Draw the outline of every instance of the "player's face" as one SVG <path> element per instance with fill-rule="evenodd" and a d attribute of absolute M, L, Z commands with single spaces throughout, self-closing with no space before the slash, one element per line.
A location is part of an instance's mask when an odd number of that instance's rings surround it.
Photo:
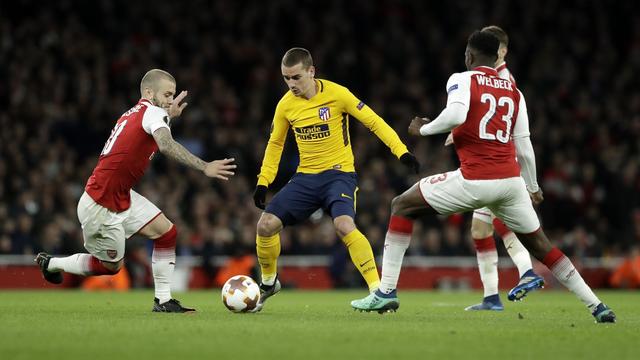
<path fill-rule="evenodd" d="M 176 84 L 169 80 L 165 79 L 161 79 L 158 84 L 157 88 L 153 96 L 152 101 L 154 105 L 164 108 L 166 110 L 168 110 L 173 101 L 174 96 L 176 91 Z"/>
<path fill-rule="evenodd" d="M 498 50 L 498 58 L 496 62 L 496 66 L 498 66 L 504 62 L 505 57 L 508 51 L 506 46 L 505 45 L 501 43 Z"/>
<path fill-rule="evenodd" d="M 315 86 L 314 76 L 315 74 L 315 69 L 312 65 L 307 69 L 302 68 L 304 64 L 300 63 L 290 67 L 283 65 L 282 64 L 281 69 L 284 80 L 291 92 L 296 96 L 304 96 L 310 93 Z"/>

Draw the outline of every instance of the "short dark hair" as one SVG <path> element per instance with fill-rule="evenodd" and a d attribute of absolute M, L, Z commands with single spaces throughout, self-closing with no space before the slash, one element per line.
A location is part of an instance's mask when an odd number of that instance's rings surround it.
<path fill-rule="evenodd" d="M 492 25 L 485 27 L 480 31 L 484 32 L 488 32 L 492 34 L 497 37 L 501 45 L 508 47 L 509 43 L 509 38 L 507 34 L 501 27 L 495 25 Z"/>
<path fill-rule="evenodd" d="M 176 84 L 175 78 L 169 73 L 163 70 L 159 69 L 152 69 L 147 72 L 143 77 L 140 84 L 140 88 L 141 94 L 143 93 L 145 88 L 150 88 L 155 91 L 157 91 L 158 82 L 162 79 L 168 80 Z"/>
<path fill-rule="evenodd" d="M 296 47 L 288 50 L 283 57 L 282 62 L 283 66 L 291 67 L 296 65 L 302 63 L 304 69 L 308 69 L 309 67 L 313 65 L 313 60 L 310 53 L 307 49 Z"/>
<path fill-rule="evenodd" d="M 491 33 L 477 30 L 469 36 L 468 43 L 469 48 L 474 50 L 477 55 L 484 56 L 495 61 L 497 59 L 500 43 L 497 37 Z"/>

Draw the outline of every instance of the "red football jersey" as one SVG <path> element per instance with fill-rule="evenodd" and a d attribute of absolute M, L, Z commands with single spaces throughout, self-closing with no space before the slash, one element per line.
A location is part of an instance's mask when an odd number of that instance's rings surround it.
<path fill-rule="evenodd" d="M 520 176 L 520 168 L 517 162 L 515 147 L 513 140 L 514 131 L 518 119 L 526 117 L 526 106 L 522 95 L 511 81 L 500 78 L 496 70 L 492 68 L 483 66 L 468 72 L 453 74 L 447 83 L 448 103 L 458 102 L 469 106 L 465 122 L 460 125 L 453 130 L 454 143 L 461 163 L 461 172 L 465 179 L 477 180 L 498 179 Z M 521 135 L 528 132 L 528 119 L 523 119 L 523 123 L 516 131 Z M 524 112 L 520 113 L 523 106 Z"/>
<path fill-rule="evenodd" d="M 169 127 L 165 121 L 169 116 L 164 109 L 153 105 L 148 99 L 141 99 L 135 106 L 123 114 L 118 120 L 103 148 L 96 166 L 86 185 L 85 190 L 95 202 L 106 208 L 116 212 L 127 210 L 130 206 L 130 190 L 139 180 L 147 169 L 152 156 L 159 148 L 151 134 L 156 130 L 162 127 Z"/>

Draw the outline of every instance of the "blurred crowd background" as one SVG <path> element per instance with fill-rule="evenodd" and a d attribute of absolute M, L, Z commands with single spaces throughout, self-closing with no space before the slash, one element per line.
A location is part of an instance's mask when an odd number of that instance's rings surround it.
<path fill-rule="evenodd" d="M 446 100 L 445 84 L 450 73 L 463 71 L 466 37 L 474 30 L 493 23 L 504 28 L 511 38 L 507 63 L 527 99 L 539 179 L 546 198 L 538 212 L 551 239 L 573 257 L 614 256 L 628 253 L 640 243 L 639 163 L 640 127 L 640 13 L 634 1 L 369 1 L 208 1 L 164 2 L 107 0 L 34 2 L 16 0 L 0 4 L 0 254 L 31 254 L 43 250 L 61 255 L 84 251 L 75 205 L 117 118 L 139 100 L 139 80 L 149 68 L 163 68 L 176 77 L 179 90 L 189 90 L 188 106 L 182 117 L 173 122 L 172 131 L 177 140 L 206 161 L 234 156 L 239 167 L 236 176 L 228 182 L 215 181 L 157 155 L 137 190 L 161 208 L 179 229 L 179 255 L 229 255 L 254 252 L 255 224 L 261 212 L 253 206 L 252 194 L 268 137 L 274 107 L 286 89 L 280 73 L 280 58 L 289 47 L 300 46 L 311 50 L 319 76 L 345 85 L 394 127 L 422 163 L 421 177 L 457 168 L 454 149 L 443 146 L 445 136 L 410 140 L 405 129 L 413 115 L 436 117 Z M 351 133 L 360 186 L 357 223 L 381 255 L 391 199 L 420 178 L 409 174 L 378 138 L 353 119 Z M 410 255 L 474 255 L 469 235 L 470 215 L 441 218 L 424 219 L 416 229 Z M 283 230 L 282 254 L 332 254 L 337 258 L 348 256 L 327 216 L 317 212 L 304 224 Z M 289 138 L 271 195 L 281 187 L 295 171 L 297 157 L 294 139 Z M 130 254 L 144 253 L 145 242 L 132 240 Z"/>

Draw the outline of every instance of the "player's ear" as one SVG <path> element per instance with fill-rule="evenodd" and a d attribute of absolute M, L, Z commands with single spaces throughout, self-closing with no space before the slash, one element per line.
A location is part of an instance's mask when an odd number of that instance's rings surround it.
<path fill-rule="evenodd" d="M 310 76 L 312 79 L 315 75 L 315 68 L 312 64 L 312 66 L 310 66 L 308 71 L 309 71 Z"/>

